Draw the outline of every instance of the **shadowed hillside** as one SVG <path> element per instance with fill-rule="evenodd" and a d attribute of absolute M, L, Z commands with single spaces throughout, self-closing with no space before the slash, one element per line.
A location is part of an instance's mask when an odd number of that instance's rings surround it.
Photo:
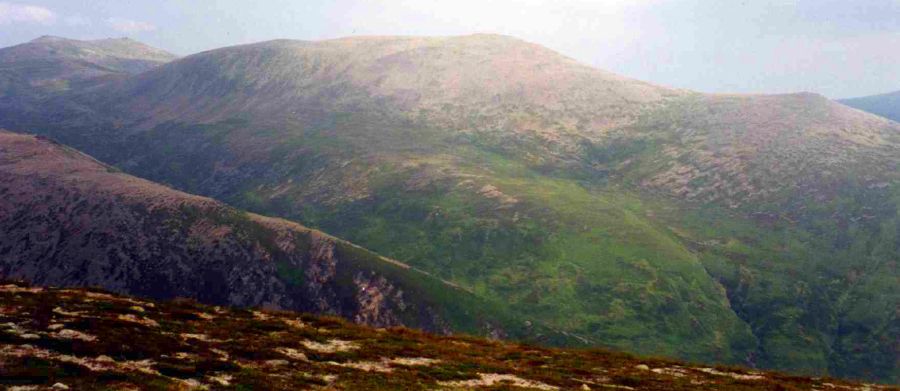
<path fill-rule="evenodd" d="M 36 284 L 62 286 L 98 286 L 117 292 L 155 298 L 187 297 L 211 304 L 289 309 L 343 316 L 356 322 L 380 327 L 406 325 L 440 333 L 465 332 L 495 336 L 517 336 L 519 327 L 500 310 L 494 309 L 462 290 L 401 263 L 374 254 L 349 243 L 287 221 L 259 216 L 233 209 L 207 198 L 190 195 L 120 173 L 74 150 L 43 139 L 0 131 L 0 276 L 26 280 Z M 529 332 L 540 333 L 540 326 Z"/>
<path fill-rule="evenodd" d="M 883 94 L 849 99 L 842 99 L 840 102 L 849 106 L 878 115 L 895 121 L 900 122 L 900 91 Z"/>

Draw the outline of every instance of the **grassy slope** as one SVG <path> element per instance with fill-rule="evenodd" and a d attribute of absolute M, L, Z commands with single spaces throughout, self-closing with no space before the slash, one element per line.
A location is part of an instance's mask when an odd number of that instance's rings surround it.
<path fill-rule="evenodd" d="M 898 320 L 890 308 L 897 303 L 895 254 L 896 202 L 882 199 L 854 199 L 852 194 L 840 195 L 825 205 L 809 199 L 791 207 L 804 210 L 806 221 L 778 225 L 776 229 L 717 207 L 694 208 L 676 201 L 633 193 L 614 183 L 629 183 L 628 176 L 658 169 L 657 139 L 627 140 L 605 151 L 633 150 L 621 156 L 606 153 L 607 167 L 632 159 L 625 178 L 567 178 L 537 172 L 516 160 L 479 148 L 459 146 L 452 151 L 460 160 L 429 159 L 430 165 L 450 165 L 485 182 L 521 201 L 516 207 L 498 212 L 496 206 L 468 188 L 436 185 L 428 191 L 402 192 L 402 179 L 384 179 L 373 200 L 297 213 L 291 216 L 322 226 L 470 287 L 488 298 L 500 295 L 510 300 L 518 311 L 536 319 L 554 319 L 553 324 L 595 341 L 622 348 L 703 359 L 739 361 L 749 352 L 756 365 L 806 372 L 893 379 L 897 378 L 896 344 L 890 341 L 898 334 Z M 842 208 L 866 209 L 868 205 L 882 205 L 880 224 L 856 224 L 840 229 L 830 216 Z M 717 302 L 716 282 L 722 282 L 740 320 L 728 317 L 730 304 Z M 872 197 L 873 191 L 859 191 L 856 197 Z M 709 328 L 707 333 L 697 330 L 697 323 Z M 754 336 L 746 334 L 745 320 Z M 838 243 L 856 243 L 844 249 Z M 721 246 L 696 243 L 726 243 Z"/>
<path fill-rule="evenodd" d="M 733 213 L 671 214 L 665 220 L 652 216 L 660 210 L 677 210 L 690 205 L 635 190 L 641 179 L 666 168 L 669 161 L 659 151 L 682 139 L 659 128 L 665 110 L 637 124 L 646 131 L 610 137 L 605 143 L 586 143 L 584 160 L 592 162 L 591 169 L 544 166 L 534 140 L 497 136 L 489 131 L 461 135 L 360 114 L 334 113 L 305 124 L 265 127 L 239 119 L 206 126 L 165 125 L 124 142 L 129 148 L 96 148 L 92 153 L 133 173 L 195 192 L 213 196 L 250 210 L 290 218 L 318 227 L 468 287 L 487 300 L 512 301 L 516 312 L 593 342 L 643 352 L 728 362 L 751 361 L 764 367 L 885 379 L 897 378 L 896 344 L 888 342 L 898 334 L 897 317 L 889 308 L 897 303 L 895 265 L 888 260 L 897 251 L 886 241 L 878 252 L 835 253 L 835 242 L 849 243 L 847 236 L 828 236 L 838 224 L 826 218 L 836 208 L 877 204 L 877 200 L 854 200 L 852 195 L 838 197 L 830 207 L 808 200 L 789 208 L 823 207 L 800 226 L 788 230 L 791 240 L 772 236 L 771 229 Z M 728 243 L 731 238 L 709 228 L 721 224 L 741 226 L 745 254 L 721 253 L 722 249 L 694 245 L 715 240 Z M 478 192 L 486 184 L 520 201 L 508 209 Z M 860 244 L 890 236 L 890 231 L 858 231 Z M 735 269 L 756 277 L 748 291 L 735 276 Z M 797 295 L 793 281 L 803 276 L 806 295 Z M 874 298 L 880 305 L 858 305 Z M 842 282 L 821 287 L 833 278 Z M 773 203 L 769 209 L 787 208 Z M 888 308 L 867 312 L 863 308 Z M 850 275 L 859 277 L 850 285 Z M 76 138 L 64 142 L 85 142 Z"/>
<path fill-rule="evenodd" d="M 891 341 L 898 332 L 898 321 L 890 309 L 899 300 L 895 288 L 897 281 L 895 265 L 877 261 L 882 254 L 876 255 L 865 249 L 835 249 L 832 244 L 792 224 L 781 224 L 762 229 L 754 222 L 735 216 L 734 212 L 710 208 L 674 208 L 662 206 L 657 209 L 657 218 L 662 222 L 679 225 L 672 230 L 696 251 L 709 273 L 727 287 L 732 305 L 740 316 L 748 322 L 761 343 L 755 361 L 762 366 L 811 373 L 829 372 L 836 375 L 891 379 L 897 379 L 896 343 Z M 877 245 L 883 249 L 896 239 L 890 239 Z"/>
<path fill-rule="evenodd" d="M 466 286 L 485 299 L 498 298 L 513 305 L 515 312 L 584 338 L 585 342 L 650 353 L 727 362 L 744 362 L 756 343 L 746 326 L 730 311 L 723 290 L 709 278 L 696 257 L 664 231 L 650 224 L 642 214 L 639 197 L 618 189 L 592 191 L 576 180 L 542 175 L 516 160 L 466 144 L 450 143 L 449 150 L 430 150 L 428 155 L 420 155 L 415 146 L 437 144 L 420 138 L 434 136 L 426 131 L 415 133 L 408 147 L 394 145 L 399 155 L 372 162 L 379 167 L 359 182 L 365 182 L 373 197 L 330 204 L 297 202 L 311 186 L 307 171 L 326 176 L 338 188 L 342 171 L 318 171 L 315 161 L 325 159 L 336 161 L 353 156 L 354 138 L 315 137 L 307 131 L 295 145 L 287 135 L 265 136 L 265 132 L 253 131 L 251 141 L 238 130 L 227 133 L 225 144 L 266 145 L 266 137 L 277 137 L 282 149 L 301 149 L 286 171 L 304 184 L 283 192 L 268 186 L 272 178 L 260 178 L 223 197 L 241 206 L 304 221 Z M 486 184 L 517 199 L 513 206 L 479 192 Z M 266 160 L 289 160 L 279 148 L 267 151 Z M 174 153 L 169 156 L 210 156 L 208 151 L 202 154 Z M 192 183 L 177 183 L 178 177 L 161 173 L 181 187 Z M 201 161 L 189 167 L 214 166 Z M 409 185 L 415 177 L 426 184 Z M 156 141 L 169 149 L 172 143 Z M 224 133 L 212 131 L 210 138 Z M 305 156 L 303 149 L 316 151 Z"/>
<path fill-rule="evenodd" d="M 900 192 L 892 159 L 851 160 L 816 171 L 803 169 L 789 143 L 762 149 L 776 154 L 762 159 L 783 159 L 788 171 L 772 171 L 751 182 L 762 187 L 768 186 L 780 190 L 764 200 L 752 201 L 738 207 L 720 202 L 681 202 L 643 192 L 646 203 L 658 224 L 666 226 L 699 257 L 710 274 L 727 288 L 730 301 L 740 317 L 749 323 L 760 344 L 753 361 L 764 367 L 789 369 L 809 373 L 830 373 L 838 375 L 897 380 L 900 376 L 900 343 L 900 318 L 895 310 L 900 303 L 900 278 L 895 261 L 900 255 L 899 230 Z M 651 115 L 635 128 L 637 137 L 626 138 L 625 145 L 639 145 L 638 151 L 609 163 L 616 164 L 628 158 L 628 166 L 616 172 L 619 183 L 634 184 L 669 165 L 682 163 L 665 156 L 657 146 L 681 143 L 710 126 L 677 118 L 667 119 L 672 114 L 664 110 Z M 694 188 L 708 188 L 712 178 L 701 176 L 689 184 Z M 830 158 L 835 155 L 824 153 L 808 159 Z M 872 153 L 892 155 L 896 152 L 877 151 Z M 673 130 L 660 133 L 661 127 Z"/>
<path fill-rule="evenodd" d="M 376 193 L 375 201 L 345 206 L 328 213 L 313 213 L 299 218 L 316 223 L 437 274 L 470 287 L 484 297 L 504 297 L 516 311 L 534 320 L 544 319 L 559 328 L 579 335 L 594 343 L 649 353 L 740 363 L 755 344 L 748 331 L 730 311 L 724 296 L 689 251 L 629 209 L 638 199 L 626 193 L 591 192 L 574 181 L 550 178 L 533 173 L 506 159 L 489 154 L 468 159 L 472 166 L 462 168 L 473 175 L 489 176 L 491 185 L 517 198 L 520 205 L 501 210 L 472 189 L 437 188 L 432 191 L 397 194 L 400 183 L 387 181 Z"/>
<path fill-rule="evenodd" d="M 518 314 L 574 334 L 592 343 L 648 353 L 727 362 L 752 362 L 764 367 L 889 379 L 897 377 L 896 346 L 885 341 L 897 334 L 897 320 L 890 310 L 877 311 L 877 322 L 869 325 L 849 303 L 857 303 L 883 287 L 878 306 L 888 308 L 899 300 L 891 287 L 897 271 L 882 261 L 880 274 L 869 267 L 870 259 L 846 253 L 839 257 L 829 249 L 834 238 L 820 237 L 827 229 L 787 228 L 788 239 L 733 212 L 663 213 L 687 207 L 684 203 L 630 190 L 643 177 L 666 166 L 658 151 L 674 141 L 649 132 L 592 145 L 585 152 L 595 164 L 591 170 L 549 170 L 530 159 L 532 142 L 513 143 L 484 133 L 452 138 L 443 132 L 343 114 L 297 128 L 254 128 L 239 120 L 202 127 L 168 127 L 140 136 L 141 154 L 126 150 L 125 156 L 145 156 L 139 161 L 107 156 L 131 172 L 193 191 L 212 195 L 248 209 L 300 220 L 468 287 L 487 300 L 510 301 Z M 478 192 L 487 184 L 519 202 L 509 207 Z M 823 280 L 844 278 L 854 268 L 866 270 L 852 288 L 845 282 L 823 286 Z M 742 241 L 733 241 L 715 228 L 721 224 L 740 226 Z M 712 241 L 732 243 L 746 253 L 723 252 L 722 248 L 695 245 Z M 735 270 L 755 276 L 751 288 L 744 287 Z M 804 277 L 805 294 L 797 295 L 796 276 Z M 389 150 L 379 155 L 367 154 L 370 149 Z M 828 220 L 812 216 L 810 225 Z"/>
<path fill-rule="evenodd" d="M 345 115 L 319 125 L 296 129 L 245 129 L 239 122 L 199 128 L 169 129 L 143 135 L 140 143 L 146 161 L 128 161 L 122 166 L 136 174 L 215 196 L 254 211 L 291 218 L 309 224 L 467 287 L 487 301 L 511 303 L 515 312 L 536 324 L 544 323 L 582 338 L 584 342 L 655 354 L 734 363 L 744 362 L 757 343 L 745 326 L 729 308 L 724 291 L 707 275 L 698 259 L 671 235 L 651 224 L 642 213 L 639 198 L 627 191 L 611 188 L 597 192 L 578 180 L 545 175 L 520 162 L 467 141 L 447 139 L 447 133 L 397 126 L 385 137 L 375 137 L 366 131 L 385 131 L 381 124 L 358 127 L 364 121 Z M 367 140 L 385 140 L 392 153 L 372 156 L 359 152 Z M 231 172 L 234 184 L 220 193 L 210 193 L 219 172 Z M 503 205 L 503 198 L 492 198 L 480 192 L 487 184 L 517 200 L 513 205 Z M 249 162 L 233 162 L 234 148 L 245 151 L 260 146 Z M 223 164 L 251 168 L 255 161 L 264 162 L 258 172 L 221 169 Z M 362 191 L 367 197 L 346 199 L 346 195 Z M 315 190 L 321 182 L 324 195 Z"/>

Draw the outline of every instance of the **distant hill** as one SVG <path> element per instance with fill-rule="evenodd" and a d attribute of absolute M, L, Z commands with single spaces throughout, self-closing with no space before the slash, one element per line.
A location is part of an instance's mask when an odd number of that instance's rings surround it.
<path fill-rule="evenodd" d="M 73 89 L 85 88 L 120 77 L 140 73 L 175 59 L 175 55 L 126 38 L 85 41 L 49 36 L 44 36 L 29 42 L 14 46 L 0 49 L 0 105 L 20 104 L 19 109 L 23 103 L 33 103 L 33 100 Z"/>
<path fill-rule="evenodd" d="M 455 390 L 508 389 L 551 390 L 758 390 L 787 389 L 895 390 L 899 388 L 826 378 L 809 378 L 730 367 L 696 365 L 598 350 L 562 350 L 500 342 L 464 336 L 441 337 L 403 328 L 377 329 L 353 325 L 338 319 L 293 313 L 205 306 L 186 300 L 164 302 L 114 295 L 100 290 L 47 289 L 7 283 L 0 285 L 0 299 L 4 304 L 0 327 L 0 364 L 0 384 L 41 389 L 264 389 L 268 390 L 329 389 L 368 390 Z"/>
<path fill-rule="evenodd" d="M 855 108 L 875 114 L 895 121 L 900 122 L 900 91 L 864 97 L 840 100 L 839 102 Z"/>
<path fill-rule="evenodd" d="M 127 172 L 257 212 L 303 222 L 460 285 L 484 300 L 500 298 L 510 312 L 530 322 L 543 322 L 585 344 L 706 362 L 733 363 L 805 373 L 897 381 L 900 371 L 900 321 L 895 310 L 900 303 L 900 281 L 895 260 L 900 258 L 900 169 L 900 125 L 812 94 L 760 95 L 705 94 L 656 86 L 586 66 L 546 48 L 503 35 L 473 35 L 456 37 L 358 37 L 314 42 L 280 40 L 218 49 L 181 58 L 139 74 L 43 98 L 29 110 L 0 110 L 0 123 L 14 130 L 42 132 Z"/>
<path fill-rule="evenodd" d="M 543 47 L 508 37 L 492 35 L 475 35 L 462 37 L 432 38 L 367 37 L 339 39 L 320 42 L 281 40 L 217 49 L 193 55 L 144 75 L 126 80 L 105 90 L 101 99 L 117 99 L 127 115 L 142 105 L 151 111 L 144 116 L 146 126 L 168 120 L 207 122 L 230 118 L 237 109 L 245 116 L 273 116 L 278 120 L 302 119 L 315 110 L 343 111 L 380 110 L 386 114 L 415 113 L 443 120 L 449 126 L 459 126 L 471 115 L 497 117 L 513 106 L 553 111 L 564 116 L 587 115 L 623 120 L 629 110 L 677 92 L 591 68 Z"/>

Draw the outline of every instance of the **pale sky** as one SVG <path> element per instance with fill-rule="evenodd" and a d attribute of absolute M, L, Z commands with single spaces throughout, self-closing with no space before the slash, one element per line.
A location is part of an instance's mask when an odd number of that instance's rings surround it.
<path fill-rule="evenodd" d="M 11 2 L 0 0 L 0 46 L 11 46 L 46 34 L 81 39 L 127 36 L 181 55 L 224 46 L 281 38 L 314 40 L 354 35 L 457 35 L 475 33 L 501 33 L 541 44 L 593 66 L 654 83 L 709 92 L 819 92 L 835 99 L 900 90 L 900 0 L 470 0 L 217 0 L 26 0 Z"/>

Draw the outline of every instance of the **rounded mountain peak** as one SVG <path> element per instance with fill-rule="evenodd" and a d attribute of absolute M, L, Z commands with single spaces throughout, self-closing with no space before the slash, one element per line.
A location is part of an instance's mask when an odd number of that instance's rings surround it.
<path fill-rule="evenodd" d="M 545 47 L 502 35 L 478 34 L 446 37 L 372 36 L 347 37 L 320 41 L 276 40 L 217 49 L 192 55 L 159 68 L 125 84 L 122 92 L 140 102 L 135 105 L 158 108 L 154 117 L 172 119 L 193 113 L 206 120 L 222 119 L 239 109 L 242 114 L 282 115 L 299 107 L 317 106 L 331 110 L 378 108 L 401 112 L 438 112 L 452 106 L 456 113 L 498 111 L 500 106 L 530 107 L 540 111 L 598 112 L 610 107 L 627 110 L 630 106 L 656 101 L 677 92 L 589 67 Z"/>
<path fill-rule="evenodd" d="M 43 35 L 30 41 L 28 42 L 33 43 L 43 43 L 60 42 L 71 41 L 71 40 L 63 37 L 48 35 Z"/>

